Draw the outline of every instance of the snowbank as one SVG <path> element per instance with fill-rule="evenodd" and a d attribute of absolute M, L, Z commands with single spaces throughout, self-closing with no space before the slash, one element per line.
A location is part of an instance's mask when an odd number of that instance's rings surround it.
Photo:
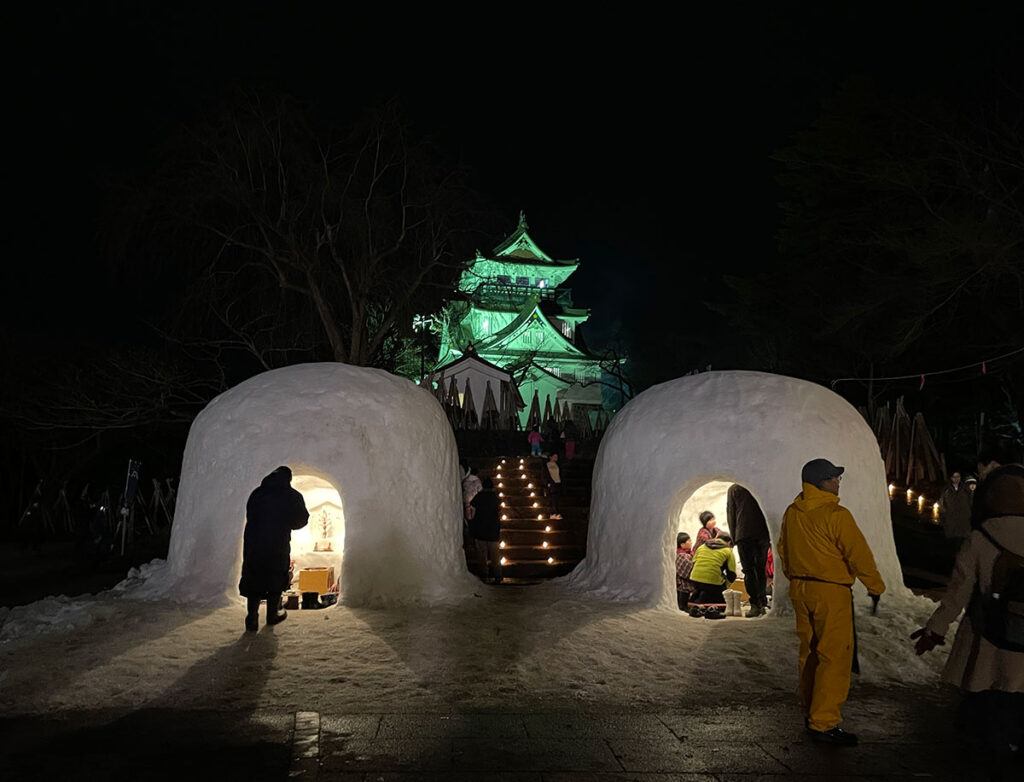
<path fill-rule="evenodd" d="M 596 595 L 674 607 L 674 548 L 680 513 L 689 497 L 711 481 L 739 482 L 750 490 L 765 513 L 773 541 L 777 538 L 784 510 L 801 490 L 800 469 L 810 459 L 823 457 L 846 468 L 840 490 L 841 503 L 851 510 L 873 551 L 892 601 L 907 598 L 893 539 L 886 479 L 877 441 L 861 415 L 840 396 L 814 383 L 766 373 L 734 371 L 702 373 L 660 384 L 635 397 L 615 418 L 603 438 L 595 465 L 587 557 L 566 579 L 572 589 Z M 775 608 L 788 610 L 788 583 L 776 567 Z"/>
<path fill-rule="evenodd" d="M 456 443 L 444 413 L 432 395 L 408 381 L 382 371 L 332 363 L 297 365 L 258 375 L 214 399 L 194 421 L 186 446 L 167 566 L 152 576 L 138 595 L 210 602 L 237 595 L 246 499 L 264 476 L 280 465 L 288 465 L 295 476 L 312 476 L 337 491 L 344 508 L 344 552 L 339 561 L 341 599 L 349 604 L 447 600 L 471 593 L 475 580 L 467 573 L 462 548 L 461 493 Z"/>

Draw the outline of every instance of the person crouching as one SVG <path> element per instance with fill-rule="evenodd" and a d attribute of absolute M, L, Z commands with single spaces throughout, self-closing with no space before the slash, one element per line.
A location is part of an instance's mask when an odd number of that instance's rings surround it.
<path fill-rule="evenodd" d="M 690 573 L 690 580 L 696 590 L 689 602 L 697 604 L 725 604 L 724 589 L 737 578 L 735 557 L 731 547 L 732 539 L 728 533 L 719 532 L 718 537 L 709 540 L 693 554 L 693 567 Z"/>

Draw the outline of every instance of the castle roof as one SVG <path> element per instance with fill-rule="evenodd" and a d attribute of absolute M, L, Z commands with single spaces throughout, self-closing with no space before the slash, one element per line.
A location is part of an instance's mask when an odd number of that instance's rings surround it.
<path fill-rule="evenodd" d="M 528 233 L 528 227 L 524 213 L 520 213 L 520 220 L 516 230 L 494 249 L 494 260 L 505 258 L 518 263 L 532 263 L 544 265 L 567 266 L 578 267 L 579 260 L 557 260 L 544 253 Z"/>

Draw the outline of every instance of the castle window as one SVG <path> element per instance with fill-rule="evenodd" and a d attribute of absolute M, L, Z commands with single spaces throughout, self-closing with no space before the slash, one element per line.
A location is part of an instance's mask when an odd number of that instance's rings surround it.
<path fill-rule="evenodd" d="M 503 284 L 507 285 L 511 284 L 511 277 L 508 275 L 497 275 L 496 279 L 499 284 Z"/>
<path fill-rule="evenodd" d="M 529 287 L 530 283 L 530 278 L 525 276 L 518 276 L 516 279 L 516 285 Z"/>
<path fill-rule="evenodd" d="M 549 285 L 549 280 L 546 278 L 536 278 L 536 284 L 538 288 L 547 288 Z"/>

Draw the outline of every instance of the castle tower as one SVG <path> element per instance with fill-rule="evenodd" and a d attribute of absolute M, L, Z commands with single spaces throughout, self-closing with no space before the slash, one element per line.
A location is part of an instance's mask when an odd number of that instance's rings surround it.
<path fill-rule="evenodd" d="M 462 297 L 449 303 L 444 313 L 438 364 L 434 372 L 462 356 L 471 345 L 479 357 L 512 373 L 527 408 L 521 412 L 521 425 L 526 425 L 529 404 L 536 390 L 542 410 L 549 401 L 551 406 L 568 402 L 574 417 L 601 411 L 601 360 L 589 353 L 577 328 L 589 318 L 590 310 L 573 306 L 571 290 L 563 285 L 579 265 L 579 260 L 556 260 L 545 254 L 528 234 L 526 220 L 522 214 L 517 229 L 488 255 L 477 254 L 462 273 L 458 290 Z"/>

